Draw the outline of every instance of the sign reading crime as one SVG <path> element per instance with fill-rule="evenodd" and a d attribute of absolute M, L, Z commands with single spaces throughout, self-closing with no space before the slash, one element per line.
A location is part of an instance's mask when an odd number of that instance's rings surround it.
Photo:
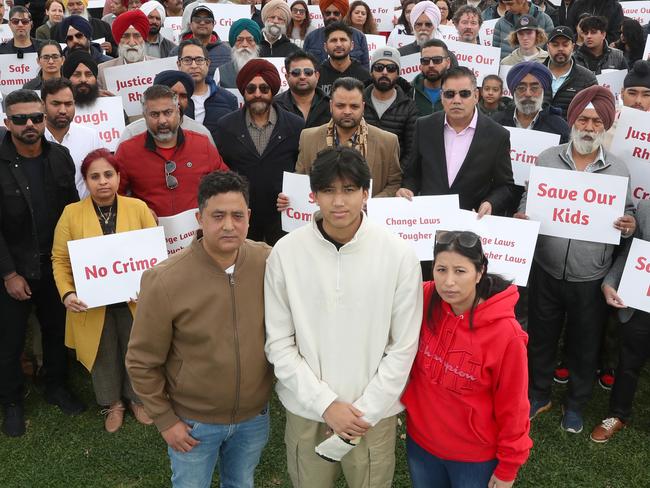
<path fill-rule="evenodd" d="M 505 127 L 510 133 L 510 144 L 511 148 L 510 153 L 514 179 L 516 185 L 524 186 L 528 180 L 531 166 L 536 165 L 539 154 L 547 148 L 558 145 L 560 140 L 560 135 L 540 131 L 511 127 Z"/>
<path fill-rule="evenodd" d="M 13 91 L 21 88 L 26 83 L 30 81 L 37 76 L 39 69 L 36 53 L 24 53 L 22 58 L 18 58 L 17 54 L 6 54 L 0 55 L 0 91 L 4 96 Z"/>
<path fill-rule="evenodd" d="M 164 229 L 165 241 L 168 254 L 171 255 L 176 253 L 190 245 L 199 227 L 196 217 L 198 209 L 194 208 L 172 216 L 158 218 L 159 223 Z"/>
<path fill-rule="evenodd" d="M 111 97 L 99 97 L 92 105 L 84 106 L 77 105 L 75 111 L 75 116 L 73 121 L 78 124 L 94 128 L 97 132 L 105 147 L 111 151 L 116 151 L 122 133 L 125 127 L 122 98 L 118 96 Z"/>
<path fill-rule="evenodd" d="M 617 292 L 625 305 L 634 308 L 650 313 L 650 242 L 640 239 L 634 238 L 630 248 L 621 279 Z"/>
<path fill-rule="evenodd" d="M 202 3 L 202 5 L 210 8 L 213 12 L 215 20 L 214 26 L 214 30 L 220 39 L 228 41 L 229 36 L 229 31 L 232 24 L 237 20 L 243 18 L 251 18 L 251 8 L 249 4 L 215 3 Z"/>

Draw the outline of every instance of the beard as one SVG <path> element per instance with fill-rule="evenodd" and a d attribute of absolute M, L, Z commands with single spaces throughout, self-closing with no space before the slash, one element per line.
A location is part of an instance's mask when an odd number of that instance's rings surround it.
<path fill-rule="evenodd" d="M 99 96 L 99 88 L 97 84 L 89 84 L 84 82 L 72 86 L 73 95 L 76 105 L 81 106 L 88 106 L 93 104 Z"/>
<path fill-rule="evenodd" d="M 150 24 L 149 35 L 157 35 L 160 31 L 161 27 L 159 26 L 151 25 Z"/>
<path fill-rule="evenodd" d="M 446 70 L 442 72 L 432 71 L 424 73 L 424 76 L 426 80 L 432 83 L 439 81 L 446 72 Z"/>
<path fill-rule="evenodd" d="M 397 79 L 393 80 L 385 76 L 382 76 L 377 79 L 373 79 L 373 86 L 381 92 L 387 92 L 393 89 L 397 83 Z"/>
<path fill-rule="evenodd" d="M 578 131 L 575 127 L 572 127 L 570 137 L 572 146 L 578 153 L 583 155 L 590 154 L 598 150 L 602 145 L 604 141 L 606 133 L 605 131 L 599 132 Z"/>
<path fill-rule="evenodd" d="M 119 57 L 123 59 L 128 63 L 133 63 L 141 61 L 144 59 L 145 48 L 144 44 L 139 44 L 134 47 L 132 47 L 120 44 L 118 48 Z"/>
<path fill-rule="evenodd" d="M 254 49 L 244 48 L 232 48 L 232 58 L 236 67 L 238 72 L 248 61 L 259 57 L 259 46 L 256 45 Z"/>
<path fill-rule="evenodd" d="M 346 118 L 334 118 L 333 116 L 333 120 L 336 126 L 347 129 L 358 127 L 361 121 L 361 119 L 357 120 L 352 117 Z"/>
<path fill-rule="evenodd" d="M 148 131 L 154 139 L 156 141 L 164 143 L 168 142 L 176 138 L 178 131 L 178 125 L 173 130 L 170 125 L 162 127 L 158 127 L 156 131 L 148 128 Z"/>
<path fill-rule="evenodd" d="M 431 35 L 430 35 L 426 33 L 419 33 L 421 34 L 416 34 L 416 41 L 417 45 L 421 47 L 424 44 L 428 41 L 434 38 L 433 34 Z"/>
<path fill-rule="evenodd" d="M 267 22 L 264 27 L 264 31 L 268 38 L 275 40 L 280 38 L 281 36 L 286 34 L 286 25 L 282 24 L 274 24 Z"/>
<path fill-rule="evenodd" d="M 56 117 L 48 118 L 48 121 L 57 129 L 63 129 L 70 126 L 71 122 L 72 122 L 73 118 L 68 116 L 58 116 Z"/>
<path fill-rule="evenodd" d="M 29 145 L 33 145 L 37 143 L 41 140 L 42 132 L 40 132 L 34 128 L 28 128 L 30 129 L 25 129 L 19 133 L 13 133 L 11 135 L 24 144 Z"/>
<path fill-rule="evenodd" d="M 249 111 L 254 115 L 261 115 L 265 113 L 269 110 L 271 104 L 272 103 L 268 100 L 257 98 L 246 102 L 246 106 Z"/>
<path fill-rule="evenodd" d="M 541 110 L 543 102 L 543 95 L 537 98 L 522 99 L 515 95 L 514 100 L 517 111 L 527 116 L 535 114 Z"/>

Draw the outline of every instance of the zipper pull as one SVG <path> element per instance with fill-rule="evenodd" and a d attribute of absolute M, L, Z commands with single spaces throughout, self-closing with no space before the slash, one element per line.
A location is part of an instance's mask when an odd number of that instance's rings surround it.
<path fill-rule="evenodd" d="M 235 283 L 234 278 L 234 273 L 230 273 L 228 274 L 229 280 L 229 282 L 231 286 L 234 286 Z"/>

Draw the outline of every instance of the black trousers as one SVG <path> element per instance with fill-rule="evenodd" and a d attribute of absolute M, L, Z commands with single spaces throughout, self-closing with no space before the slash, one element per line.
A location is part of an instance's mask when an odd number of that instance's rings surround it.
<path fill-rule="evenodd" d="M 67 370 L 67 352 L 64 344 L 65 328 L 65 311 L 56 288 L 49 259 L 44 259 L 41 265 L 41 280 L 27 280 L 32 292 L 31 299 L 24 301 L 18 301 L 9 296 L 3 283 L 0 290 L 0 404 L 21 402 L 24 396 L 24 376 L 20 360 L 25 343 L 28 318 L 33 305 L 41 328 L 46 390 L 65 385 Z"/>
<path fill-rule="evenodd" d="M 620 325 L 621 343 L 618 366 L 616 372 L 616 378 L 610 399 L 610 416 L 619 418 L 625 422 L 629 420 L 640 374 L 645 363 L 650 357 L 650 314 L 636 310 L 630 320 Z"/>
<path fill-rule="evenodd" d="M 591 395 L 597 367 L 603 328 L 607 317 L 607 306 L 600 288 L 602 280 L 583 282 L 571 282 L 554 278 L 534 263 L 531 272 L 529 295 L 528 342 L 529 395 L 532 400 L 550 400 L 558 344 L 566 317 L 566 337 L 565 352 L 567 365 L 570 375 L 566 405 L 568 409 L 581 411 L 589 400 Z"/>

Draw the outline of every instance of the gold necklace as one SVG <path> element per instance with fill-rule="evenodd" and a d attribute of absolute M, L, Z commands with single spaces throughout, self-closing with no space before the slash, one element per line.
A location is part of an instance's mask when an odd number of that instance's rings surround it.
<path fill-rule="evenodd" d="M 108 224 L 112 216 L 113 209 L 113 205 L 111 205 L 109 211 L 108 216 L 105 216 L 98 204 L 96 204 L 97 208 L 98 212 L 99 210 L 100 217 L 104 222 L 105 225 L 109 225 Z"/>

